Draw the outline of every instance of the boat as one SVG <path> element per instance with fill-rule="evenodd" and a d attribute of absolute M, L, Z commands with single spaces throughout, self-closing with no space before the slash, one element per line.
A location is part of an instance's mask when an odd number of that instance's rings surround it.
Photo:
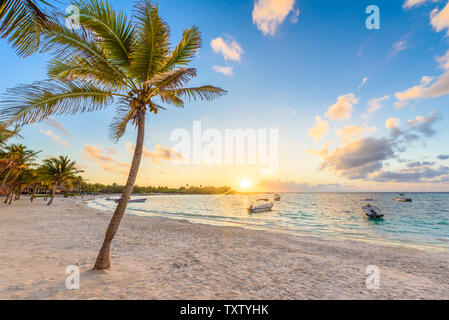
<path fill-rule="evenodd" d="M 400 196 L 398 197 L 394 197 L 393 200 L 397 202 L 412 202 L 412 200 L 413 199 L 404 197 L 404 194 L 400 194 Z"/>
<path fill-rule="evenodd" d="M 362 211 L 367 218 L 378 219 L 384 217 L 384 215 L 380 209 L 379 208 L 368 203 L 366 206 L 362 207 Z"/>
<path fill-rule="evenodd" d="M 248 213 L 257 213 L 262 212 L 271 211 L 274 205 L 275 204 L 268 199 L 258 199 L 255 205 L 254 202 L 248 209 Z"/>
<path fill-rule="evenodd" d="M 146 198 L 144 199 L 131 199 L 127 202 L 130 203 L 144 203 L 148 200 Z M 117 203 L 122 199 L 116 199 L 115 202 Z"/>
<path fill-rule="evenodd" d="M 279 194 L 275 194 L 274 199 L 274 201 L 280 201 L 281 198 Z"/>

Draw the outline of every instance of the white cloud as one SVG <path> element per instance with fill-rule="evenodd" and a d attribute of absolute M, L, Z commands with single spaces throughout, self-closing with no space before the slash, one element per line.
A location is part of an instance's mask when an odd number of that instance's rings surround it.
<path fill-rule="evenodd" d="M 345 144 L 355 140 L 365 133 L 373 133 L 376 131 L 376 127 L 374 127 L 368 128 L 370 127 L 354 126 L 348 125 L 337 131 L 337 134 Z"/>
<path fill-rule="evenodd" d="M 382 102 L 389 99 L 391 97 L 387 95 L 386 96 L 372 99 L 367 102 L 367 106 L 370 108 L 367 111 L 367 113 L 372 113 L 378 110 L 382 107 L 381 102 Z"/>
<path fill-rule="evenodd" d="M 346 119 L 350 117 L 353 107 L 353 105 L 357 104 L 359 100 L 359 98 L 355 97 L 354 93 L 348 93 L 350 94 L 343 95 L 338 97 L 337 102 L 329 108 L 326 114 L 326 117 L 332 120 Z"/>
<path fill-rule="evenodd" d="M 253 22 L 257 27 L 265 35 L 269 35 L 274 36 L 276 32 L 279 25 L 283 23 L 287 16 L 293 11 L 292 23 L 297 23 L 300 11 L 294 8 L 295 0 L 256 0 L 252 14 Z"/>
<path fill-rule="evenodd" d="M 449 1 L 444 8 L 440 11 L 438 9 L 434 9 L 431 13 L 430 17 L 431 19 L 431 24 L 438 33 L 444 29 L 449 29 Z M 447 34 L 449 37 L 449 30 Z"/>
<path fill-rule="evenodd" d="M 392 57 L 396 55 L 407 48 L 408 47 L 407 42 L 406 40 L 402 40 L 393 44 L 393 49 L 391 55 L 390 53 L 390 57 Z"/>
<path fill-rule="evenodd" d="M 217 72 L 222 73 L 222 74 L 230 76 L 234 74 L 233 71 L 233 67 L 231 66 L 218 66 L 216 65 L 212 67 L 213 70 Z"/>
<path fill-rule="evenodd" d="M 408 9 L 409 8 L 416 6 L 418 6 L 424 3 L 429 0 L 406 0 L 403 6 L 403 7 Z"/>
<path fill-rule="evenodd" d="M 217 53 L 221 53 L 226 61 L 229 60 L 241 62 L 241 56 L 244 52 L 239 43 L 238 43 L 234 40 L 224 40 L 223 38 L 219 37 L 214 39 L 211 42 L 211 46 L 214 52 Z"/>
<path fill-rule="evenodd" d="M 394 95 L 398 100 L 395 104 L 396 109 L 400 109 L 408 105 L 409 101 L 413 99 L 417 99 L 425 97 L 428 93 L 425 92 L 431 89 L 427 86 L 433 81 L 433 78 L 428 76 L 423 76 L 421 79 L 420 84 L 412 87 L 402 92 L 398 92 Z"/>
<path fill-rule="evenodd" d="M 315 126 L 311 128 L 308 132 L 308 135 L 313 138 L 314 138 L 315 142 L 316 143 L 322 140 L 323 136 L 328 132 L 329 125 L 327 121 L 323 120 L 320 116 L 316 116 L 315 119 Z"/>
<path fill-rule="evenodd" d="M 369 78 L 368 77 L 364 77 L 362 80 L 362 81 L 358 87 L 359 89 L 367 82 Z"/>
<path fill-rule="evenodd" d="M 65 147 L 69 147 L 69 143 L 67 141 L 61 140 L 59 136 L 54 133 L 52 132 L 54 131 L 49 130 L 43 131 L 45 130 L 39 129 L 39 133 L 40 132 L 45 135 L 49 137 L 54 141 L 59 144 Z"/>

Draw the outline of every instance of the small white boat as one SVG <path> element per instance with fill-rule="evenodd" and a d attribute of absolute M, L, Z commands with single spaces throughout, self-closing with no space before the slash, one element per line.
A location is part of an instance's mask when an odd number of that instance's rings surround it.
<path fill-rule="evenodd" d="M 404 197 L 404 194 L 400 194 L 400 196 L 398 197 L 394 197 L 393 200 L 397 202 L 412 202 L 412 200 L 413 199 Z"/>
<path fill-rule="evenodd" d="M 367 206 L 362 207 L 362 211 L 367 218 L 371 218 L 376 219 L 384 217 L 384 214 L 382 214 L 382 211 L 377 207 L 370 204 L 365 205 Z"/>
<path fill-rule="evenodd" d="M 254 202 L 248 209 L 248 213 L 257 213 L 262 212 L 271 211 L 274 205 L 269 199 L 258 199 L 255 205 Z"/>

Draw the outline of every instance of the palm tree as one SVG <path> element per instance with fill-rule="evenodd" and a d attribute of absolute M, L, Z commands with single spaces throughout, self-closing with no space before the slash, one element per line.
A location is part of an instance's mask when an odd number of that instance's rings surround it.
<path fill-rule="evenodd" d="M 114 11 L 107 3 L 95 0 L 75 2 L 80 10 L 81 29 L 72 30 L 59 23 L 55 23 L 45 32 L 43 49 L 53 54 L 55 58 L 49 63 L 48 74 L 52 81 L 43 81 L 9 90 L 4 101 L 0 103 L 1 115 L 0 120 L 9 124 L 23 125 L 44 120 L 50 116 L 93 111 L 103 109 L 115 102 L 118 113 L 111 126 L 111 136 L 116 140 L 123 136 L 128 125 L 131 124 L 137 127 L 136 145 L 125 189 L 107 229 L 104 241 L 97 258 L 94 269 L 109 269 L 111 264 L 110 253 L 112 240 L 117 232 L 135 183 L 141 161 L 147 113 L 157 114 L 162 108 L 161 103 L 171 104 L 177 107 L 183 107 L 184 103 L 183 99 L 196 100 L 211 100 L 226 93 L 223 89 L 209 85 L 197 87 L 184 87 L 196 74 L 196 69 L 186 67 L 195 56 L 201 45 L 201 37 L 198 28 L 194 26 L 184 31 L 182 38 L 178 45 L 171 49 L 169 44 L 170 30 L 167 24 L 160 18 L 157 6 L 153 6 L 150 0 L 142 0 L 136 4 L 133 20 L 129 21 L 124 13 Z"/>
<path fill-rule="evenodd" d="M 53 186 L 50 200 L 47 205 L 51 205 L 54 200 L 56 189 L 69 180 L 75 178 L 78 173 L 82 172 L 76 168 L 76 163 L 68 159 L 68 157 L 59 156 L 59 158 L 53 158 L 44 160 L 43 167 L 43 171 L 45 175 L 52 181 Z"/>
<path fill-rule="evenodd" d="M 46 0 L 0 0 L 0 38 L 7 38 L 20 56 L 28 56 L 34 53 L 38 50 L 40 42 L 40 37 L 45 27 L 49 24 L 51 19 L 47 11 L 50 6 Z"/>
<path fill-rule="evenodd" d="M 0 190 L 3 189 L 11 174 L 15 169 L 16 173 L 14 177 L 9 184 L 13 184 L 23 169 L 26 169 L 35 165 L 36 156 L 40 151 L 37 152 L 27 149 L 24 145 L 20 144 L 14 144 L 7 147 L 6 150 L 8 151 L 7 156 L 9 163 L 6 173 L 4 177 L 0 186 Z"/>

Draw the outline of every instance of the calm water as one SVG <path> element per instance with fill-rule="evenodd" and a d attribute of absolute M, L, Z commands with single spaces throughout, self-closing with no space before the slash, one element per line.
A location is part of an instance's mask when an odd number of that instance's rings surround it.
<path fill-rule="evenodd" d="M 365 194 L 365 193 L 292 193 L 281 195 L 281 201 L 275 203 L 274 211 L 249 215 L 245 209 L 257 198 L 266 197 L 272 198 L 272 195 L 235 195 L 213 196 L 191 195 L 162 195 L 148 196 L 148 202 L 140 204 L 129 204 L 127 213 L 134 215 L 163 217 L 188 220 L 195 223 L 230 226 L 239 226 L 247 228 L 271 230 L 304 235 L 324 235 L 330 237 L 347 238 L 413 245 L 422 245 L 439 248 L 449 249 L 449 193 L 410 193 L 405 196 L 414 198 L 412 203 L 397 203 L 392 200 L 394 194 L 388 193 Z M 378 200 L 370 202 L 383 210 L 386 218 L 377 221 L 367 220 L 360 211 L 365 202 L 361 200 L 372 197 Z M 89 202 L 90 207 L 102 210 L 114 210 L 116 203 L 103 199 L 96 199 Z"/>

